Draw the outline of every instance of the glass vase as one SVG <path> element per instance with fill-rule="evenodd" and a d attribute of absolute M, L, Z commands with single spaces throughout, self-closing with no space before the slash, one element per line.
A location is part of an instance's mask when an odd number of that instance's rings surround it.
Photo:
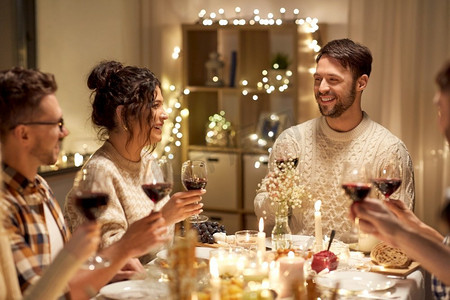
<path fill-rule="evenodd" d="M 288 215 L 278 213 L 275 218 L 275 224 L 272 231 L 272 250 L 287 249 L 291 248 L 292 242 L 292 237 L 291 232 L 288 221 Z"/>

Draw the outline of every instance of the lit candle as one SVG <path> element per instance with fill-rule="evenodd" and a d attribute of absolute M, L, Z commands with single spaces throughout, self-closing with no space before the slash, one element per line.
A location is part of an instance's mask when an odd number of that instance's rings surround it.
<path fill-rule="evenodd" d="M 211 292 L 211 300 L 220 300 L 220 288 L 221 284 L 220 280 L 219 273 L 218 263 L 215 257 L 211 257 L 210 262 L 209 261 L 211 280 L 210 278 Z"/>
<path fill-rule="evenodd" d="M 317 200 L 319 201 L 316 201 L 314 207 L 315 207 L 315 211 L 314 215 L 315 219 L 315 249 L 317 253 L 323 249 L 323 244 L 322 227 L 321 214 L 320 210 L 321 204 L 321 200 Z"/>
<path fill-rule="evenodd" d="M 304 283 L 304 259 L 301 257 L 295 256 L 293 252 L 289 252 L 288 256 L 282 257 L 278 259 L 279 265 L 279 298 L 289 297 L 293 295 L 294 288 Z"/>
<path fill-rule="evenodd" d="M 262 217 L 261 216 L 259 223 L 259 231 L 257 237 L 257 250 L 258 254 L 262 256 L 265 253 L 266 249 L 265 243 L 266 235 L 264 231 L 264 222 Z"/>

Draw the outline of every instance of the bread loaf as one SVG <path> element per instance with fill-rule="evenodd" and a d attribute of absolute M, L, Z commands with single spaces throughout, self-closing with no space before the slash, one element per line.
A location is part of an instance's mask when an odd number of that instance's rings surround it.
<path fill-rule="evenodd" d="M 371 259 L 374 264 L 380 265 L 387 268 L 406 268 L 411 264 L 411 260 L 401 249 L 390 246 L 382 241 L 376 245 L 372 250 L 370 254 Z"/>

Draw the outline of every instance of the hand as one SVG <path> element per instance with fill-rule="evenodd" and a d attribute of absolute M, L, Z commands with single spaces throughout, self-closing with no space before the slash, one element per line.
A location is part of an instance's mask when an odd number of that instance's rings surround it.
<path fill-rule="evenodd" d="M 87 221 L 80 226 L 76 229 L 68 243 L 65 245 L 65 249 L 71 253 L 71 254 L 80 259 L 80 261 L 85 261 L 96 252 L 100 241 L 100 226 L 94 221 Z"/>
<path fill-rule="evenodd" d="M 192 190 L 183 192 L 179 192 L 172 195 L 168 202 L 162 207 L 161 211 L 168 225 L 170 225 L 181 221 L 193 215 L 202 213 L 203 204 L 199 203 L 202 199 L 202 195 L 206 193 L 206 190 L 202 189 L 200 190 Z"/>
<path fill-rule="evenodd" d="M 403 201 L 394 199 L 390 199 L 386 201 L 385 200 L 385 204 L 389 209 L 389 210 L 395 214 L 400 221 L 402 223 L 414 228 L 417 228 L 422 223 L 417 217 L 411 210 L 407 208 L 406 204 Z"/>
<path fill-rule="evenodd" d="M 385 206 L 380 199 L 366 198 L 364 201 L 351 203 L 350 216 L 352 219 L 359 218 L 359 226 L 362 231 L 373 235 L 379 239 L 384 241 L 398 248 L 397 242 L 395 238 L 399 231 L 404 230 L 402 225 L 394 214 Z"/>
<path fill-rule="evenodd" d="M 119 281 L 128 280 L 133 278 L 137 275 L 145 272 L 145 270 L 138 258 L 130 258 L 121 270 L 117 272 L 115 276 L 112 278 L 111 282 L 115 282 Z"/>
<path fill-rule="evenodd" d="M 168 241 L 166 223 L 160 212 L 152 212 L 150 215 L 139 220 L 130 225 L 130 226 L 118 243 L 121 243 L 119 247 L 123 247 L 124 251 L 130 251 L 133 257 L 141 256 L 148 253 L 152 249 L 160 246 Z"/>

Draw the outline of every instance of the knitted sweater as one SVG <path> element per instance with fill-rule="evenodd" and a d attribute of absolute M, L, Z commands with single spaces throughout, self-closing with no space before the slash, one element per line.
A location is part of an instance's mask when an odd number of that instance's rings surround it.
<path fill-rule="evenodd" d="M 289 224 L 293 234 L 314 235 L 314 202 L 320 199 L 322 203 L 321 209 L 323 230 L 324 234 L 329 234 L 332 229 L 336 229 L 336 237 L 339 238 L 351 231 L 352 223 L 348 217 L 349 208 L 351 201 L 344 193 L 340 183 L 344 162 L 356 162 L 362 164 L 370 163 L 373 168 L 378 168 L 386 156 L 395 154 L 402 165 L 403 175 L 401 187 L 390 197 L 404 200 L 408 207 L 412 209 L 414 202 L 414 181 L 412 161 L 404 143 L 385 128 L 372 120 L 364 113 L 363 119 L 359 125 L 349 132 L 336 132 L 328 126 L 325 117 L 320 117 L 289 128 L 282 132 L 272 148 L 275 150 L 279 141 L 285 138 L 293 140 L 298 150 L 299 163 L 297 168 L 311 198 L 305 197 L 300 208 L 294 208 L 289 218 Z M 266 177 L 256 195 L 254 205 L 256 216 L 265 218 L 265 231 L 270 233 L 275 222 L 275 207 L 268 198 L 268 194 L 264 187 Z M 373 188 L 370 195 L 376 197 L 383 197 Z M 273 156 L 269 160 L 269 166 L 273 166 Z"/>
<path fill-rule="evenodd" d="M 141 187 L 140 176 L 141 170 L 144 170 L 143 165 L 149 163 L 156 167 L 156 164 L 151 154 L 144 154 L 140 162 L 133 162 L 126 159 L 119 154 L 110 142 L 106 141 L 92 156 L 85 164 L 82 168 L 88 168 L 90 172 L 95 172 L 96 169 L 101 170 L 102 178 L 94 177 L 92 181 L 87 183 L 92 185 L 97 180 L 105 181 L 110 192 L 109 197 L 109 201 L 107 207 L 97 219 L 101 226 L 102 237 L 101 242 L 101 248 L 106 247 L 119 240 L 127 230 L 130 224 L 148 215 L 155 207 L 154 203 L 148 198 Z M 72 189 L 66 197 L 64 215 L 72 231 L 74 230 L 85 221 L 84 215 L 79 212 L 74 203 L 74 189 Z M 155 208 L 159 209 L 169 200 L 169 196 L 158 202 Z M 169 230 L 173 234 L 173 226 Z"/>

